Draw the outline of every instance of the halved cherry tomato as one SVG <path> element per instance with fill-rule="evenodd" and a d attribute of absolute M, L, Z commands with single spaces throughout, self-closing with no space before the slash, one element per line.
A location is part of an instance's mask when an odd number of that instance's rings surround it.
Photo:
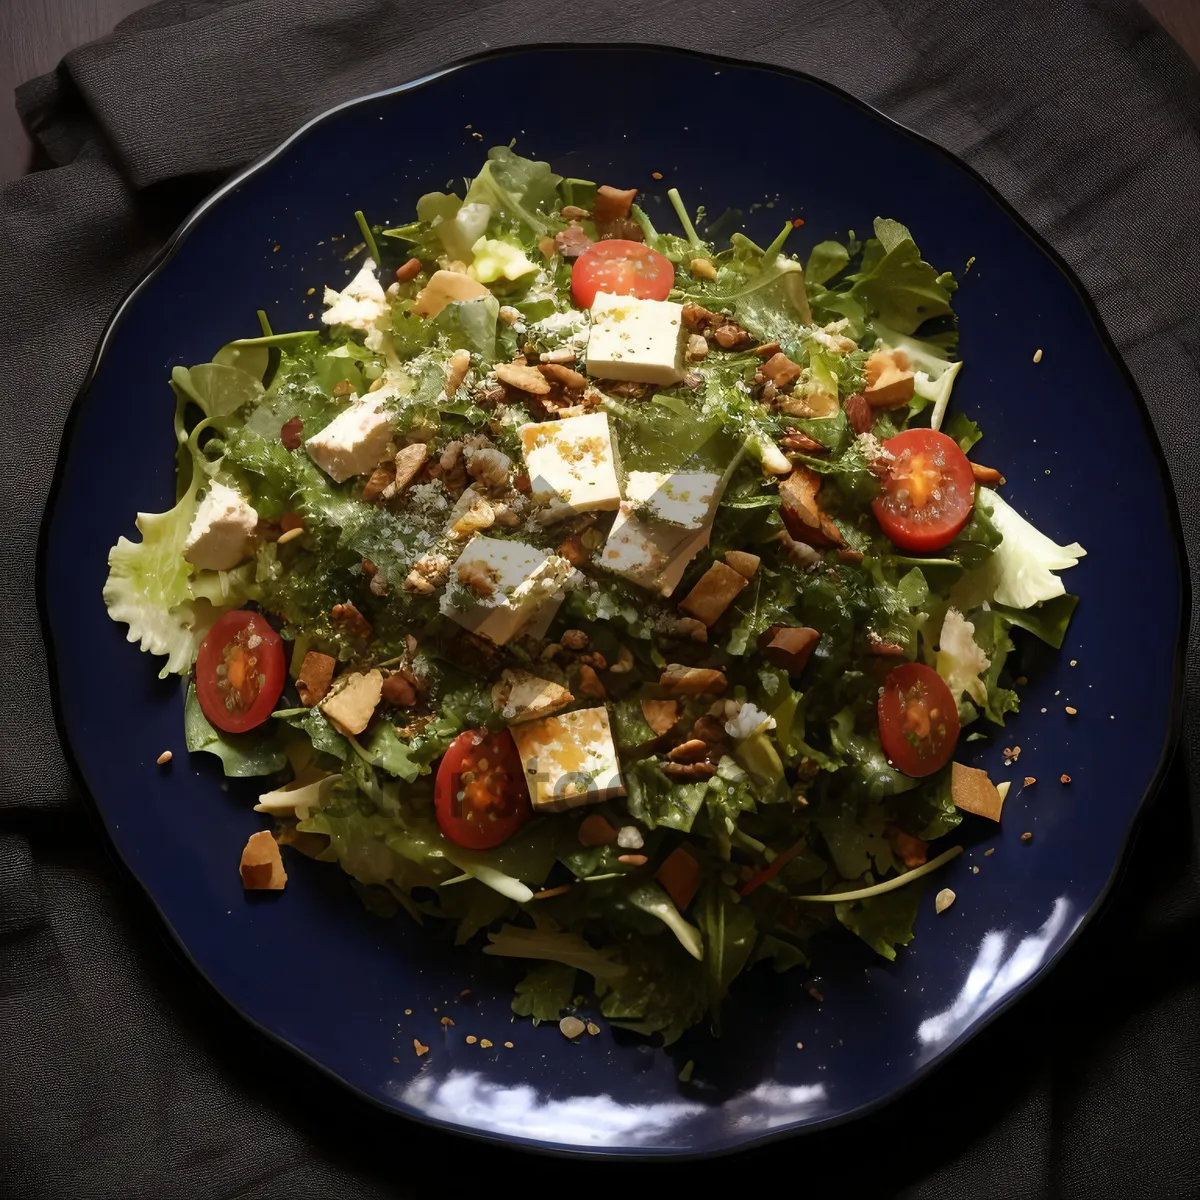
<path fill-rule="evenodd" d="M 572 270 L 571 287 L 573 299 L 580 308 L 590 309 L 598 292 L 657 300 L 666 299 L 674 284 L 674 266 L 665 256 L 641 243 L 625 240 L 611 239 L 597 242 L 588 247 L 576 260 Z"/>
<path fill-rule="evenodd" d="M 212 725 L 226 732 L 244 732 L 264 722 L 273 710 L 284 686 L 286 671 L 285 657 L 281 639 L 262 614 L 246 610 L 238 610 L 222 615 L 200 645 L 196 665 L 196 693 L 203 712 Z"/>
<path fill-rule="evenodd" d="M 439 766 L 435 786 L 435 802 L 437 819 L 442 832 L 451 842 L 469 849 L 487 849 L 499 845 L 512 836 L 532 818 L 532 811 L 522 763 L 512 735 L 506 730 L 494 733 L 480 728 L 460 734 L 448 748 Z"/>
<path fill-rule="evenodd" d="M 949 688 L 935 670 L 924 664 L 909 662 L 896 667 L 885 677 L 878 703 L 878 715 L 881 744 L 890 763 L 906 775 L 919 778 L 932 774 L 944 765 L 953 755 L 960 727 L 956 702 Z"/>
<path fill-rule="evenodd" d="M 907 430 L 884 442 L 882 446 L 894 456 L 883 482 L 883 492 L 873 503 L 874 512 L 885 535 L 900 549 L 915 552 L 926 552 L 940 549 L 954 539 L 969 519 L 974 501 L 974 479 L 970 463 L 955 441 L 939 431 L 920 428 Z"/>

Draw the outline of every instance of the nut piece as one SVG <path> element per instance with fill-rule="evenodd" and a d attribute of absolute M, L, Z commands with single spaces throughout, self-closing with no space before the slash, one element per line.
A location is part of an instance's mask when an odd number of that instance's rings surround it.
<path fill-rule="evenodd" d="M 400 494 L 408 487 L 428 458 L 428 447 L 420 442 L 403 448 L 395 455 L 395 478 L 393 484 L 393 495 Z"/>
<path fill-rule="evenodd" d="M 577 371 L 561 364 L 550 362 L 543 362 L 538 369 L 547 379 L 562 384 L 565 388 L 580 390 L 587 386 L 587 378 Z"/>
<path fill-rule="evenodd" d="M 586 632 L 576 629 L 569 629 L 564 631 L 559 640 L 563 647 L 572 651 L 581 651 L 587 648 L 590 640 Z"/>
<path fill-rule="evenodd" d="M 915 378 L 908 355 L 903 350 L 878 350 L 869 357 L 864 366 L 864 371 L 867 382 L 863 394 L 873 408 L 890 409 L 902 406 L 910 402 L 914 394 Z"/>
<path fill-rule="evenodd" d="M 173 758 L 173 752 L 169 750 L 165 750 L 156 757 L 156 764 L 162 766 L 169 764 Z"/>
<path fill-rule="evenodd" d="M 939 915 L 953 904 L 956 898 L 956 894 L 951 888 L 943 888 L 935 895 L 935 912 Z"/>
<path fill-rule="evenodd" d="M 971 462 L 973 476 L 976 482 L 988 486 L 1002 485 L 1007 482 L 998 470 L 984 466 L 975 462 Z"/>
<path fill-rule="evenodd" d="M 618 856 L 617 862 L 625 865 L 637 867 L 644 866 L 648 860 L 647 856 L 643 854 L 624 854 Z"/>
<path fill-rule="evenodd" d="M 599 225 L 629 216 L 632 204 L 638 193 L 637 189 L 620 190 L 603 184 L 598 189 L 593 208 L 593 218 Z"/>
<path fill-rule="evenodd" d="M 282 890 L 288 880 L 278 845 L 270 832 L 263 830 L 251 835 L 242 853 L 240 864 L 241 879 L 245 890 Z"/>
<path fill-rule="evenodd" d="M 470 368 L 471 358 L 469 351 L 465 349 L 458 349 L 452 354 L 448 362 L 448 369 L 447 378 L 444 390 L 447 397 L 453 397 L 461 386 Z"/>
<path fill-rule="evenodd" d="M 804 668 L 818 642 L 820 635 L 817 630 L 807 627 L 788 627 L 773 624 L 758 638 L 758 647 L 768 661 L 792 674 L 799 674 Z"/>
<path fill-rule="evenodd" d="M 752 579 L 756 573 L 761 562 L 760 556 L 748 552 L 736 551 L 728 551 L 724 557 L 725 563 L 734 570 L 748 580 Z"/>
<path fill-rule="evenodd" d="M 913 868 L 923 865 L 927 860 L 927 843 L 894 825 L 885 825 L 884 835 L 894 854 L 908 867 Z"/>
<path fill-rule="evenodd" d="M 370 638 L 373 633 L 373 628 L 363 615 L 351 601 L 334 605 L 331 610 L 331 617 L 334 623 L 342 626 L 351 636 L 365 640 Z"/>
<path fill-rule="evenodd" d="M 702 360 L 708 355 L 708 343 L 702 334 L 692 333 L 688 335 L 686 350 L 686 357 L 689 362 L 697 362 Z"/>
<path fill-rule="evenodd" d="M 715 624 L 740 592 L 748 586 L 747 578 L 731 567 L 723 563 L 713 563 L 679 605 L 681 610 L 702 621 L 709 627 Z"/>
<path fill-rule="evenodd" d="M 597 813 L 593 813 L 584 818 L 577 829 L 577 837 L 580 844 L 586 847 L 611 844 L 618 841 L 619 836 L 618 832 L 607 819 Z"/>
<path fill-rule="evenodd" d="M 660 737 L 666 734 L 676 723 L 679 715 L 677 702 L 670 700 L 657 700 L 645 699 L 640 702 L 643 716 L 652 731 Z"/>
<path fill-rule="evenodd" d="M 551 389 L 550 383 L 537 368 L 518 364 L 497 364 L 494 370 L 496 377 L 503 383 L 516 389 L 535 395 L 548 395 Z"/>
<path fill-rule="evenodd" d="M 748 348 L 755 340 L 752 334 L 733 322 L 726 321 L 715 329 L 713 336 L 718 345 L 727 350 L 742 350 Z"/>
<path fill-rule="evenodd" d="M 870 433 L 874 426 L 875 415 L 871 405 L 862 392 L 856 392 L 849 396 L 844 403 L 844 409 L 847 420 L 856 433 L 861 434 Z"/>
<path fill-rule="evenodd" d="M 726 676 L 720 670 L 688 667 L 680 664 L 669 664 L 660 675 L 660 685 L 669 695 L 702 695 L 707 694 L 718 695 L 726 690 L 727 684 Z"/>
<path fill-rule="evenodd" d="M 820 549 L 845 546 L 844 538 L 835 523 L 820 510 L 817 497 L 821 486 L 821 477 L 804 466 L 797 466 L 780 485 L 781 511 L 788 532 L 792 538 Z"/>
<path fill-rule="evenodd" d="M 292 417 L 281 426 L 281 441 L 286 450 L 293 451 L 299 449 L 303 441 L 303 420 L 299 417 Z"/>
<path fill-rule="evenodd" d="M 708 762 L 684 763 L 668 762 L 662 765 L 663 771 L 671 777 L 684 780 L 695 780 L 712 777 L 716 772 L 716 765 Z"/>
<path fill-rule="evenodd" d="M 1003 798 L 984 770 L 968 767 L 954 761 L 951 770 L 951 791 L 953 804 L 960 809 L 999 822 L 1003 805 Z"/>
<path fill-rule="evenodd" d="M 774 384 L 777 390 L 782 390 L 796 381 L 802 373 L 802 368 L 781 352 L 777 352 L 770 357 L 759 369 L 766 379 Z"/>
<path fill-rule="evenodd" d="M 381 699 L 383 679 L 381 671 L 375 669 L 365 673 L 356 673 L 345 677 L 345 683 L 325 699 L 321 706 L 322 711 L 339 732 L 351 736 L 357 736 L 365 730 Z"/>
<path fill-rule="evenodd" d="M 412 570 L 404 582 L 404 589 L 421 594 L 430 594 L 444 582 L 449 573 L 452 563 L 447 556 L 437 553 L 423 555 L 416 560 Z"/>
<path fill-rule="evenodd" d="M 395 275 L 397 282 L 403 283 L 408 282 L 415 278 L 420 272 L 421 268 L 421 263 L 418 258 L 413 257 L 395 270 Z"/>
<path fill-rule="evenodd" d="M 584 663 L 580 668 L 580 677 L 579 690 L 582 695 L 605 700 L 607 694 L 603 684 L 598 677 L 594 668 Z"/>
<path fill-rule="evenodd" d="M 698 257 L 691 260 L 689 266 L 691 273 L 697 278 L 712 281 L 717 279 L 717 271 L 710 258 Z"/>
<path fill-rule="evenodd" d="M 573 1039 L 578 1037 L 585 1033 L 587 1027 L 583 1021 L 576 1017 L 569 1016 L 562 1019 L 559 1023 L 559 1029 L 563 1036 L 569 1039 Z"/>
<path fill-rule="evenodd" d="M 548 716 L 573 702 L 573 697 L 569 690 L 554 682 L 540 677 L 526 670 L 506 668 L 491 689 L 491 698 L 503 721 L 512 724 Z"/>
<path fill-rule="evenodd" d="M 329 655 L 314 651 L 308 651 L 304 658 L 295 684 L 302 706 L 311 708 L 320 702 L 328 693 L 337 664 L 336 659 Z"/>
<path fill-rule="evenodd" d="M 362 491 L 361 498 L 364 502 L 371 503 L 387 495 L 393 494 L 396 468 L 394 461 L 388 461 L 374 469 Z"/>
<path fill-rule="evenodd" d="M 493 448 L 482 448 L 472 451 L 467 460 L 467 472 L 481 484 L 487 487 L 496 488 L 507 485 L 512 467 L 512 460 L 502 452 Z"/>
<path fill-rule="evenodd" d="M 671 762 L 684 763 L 692 763 L 704 760 L 708 753 L 708 745 L 704 740 L 696 739 L 690 739 L 673 748 L 668 752 L 667 757 Z"/>
<path fill-rule="evenodd" d="M 415 677 L 409 672 L 402 670 L 389 675 L 383 682 L 381 692 L 381 701 L 394 707 L 405 708 L 413 707 L 417 703 L 418 693 Z"/>

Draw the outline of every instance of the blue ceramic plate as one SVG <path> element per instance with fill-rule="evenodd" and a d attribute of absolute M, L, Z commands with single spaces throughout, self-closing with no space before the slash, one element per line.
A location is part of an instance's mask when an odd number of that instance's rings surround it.
<path fill-rule="evenodd" d="M 459 66 L 329 112 L 218 192 L 192 215 L 111 321 L 71 420 L 44 529 L 41 580 L 63 739 L 121 857 L 151 896 L 180 944 L 223 997 L 266 1032 L 383 1107 L 445 1127 L 532 1148 L 623 1156 L 697 1155 L 719 1152 L 861 1114 L 910 1086 L 1046 973 L 1104 898 L 1139 810 L 1161 772 L 1176 731 L 1183 590 L 1177 519 L 1161 457 L 1134 386 L 1076 282 L 996 194 L 946 153 L 824 84 L 790 73 L 653 48 L 587 47 L 509 52 Z M 719 1041 L 695 1034 L 665 1053 L 608 1031 L 578 1044 L 510 1017 L 512 965 L 448 946 L 429 930 L 368 915 L 336 868 L 292 858 L 287 892 L 263 904 L 244 896 L 236 867 L 241 847 L 262 820 L 250 810 L 255 786 L 224 781 L 207 758 L 184 753 L 179 681 L 158 682 L 157 663 L 129 646 L 100 600 L 108 547 L 140 511 L 169 508 L 174 486 L 169 368 L 206 360 L 225 341 L 256 333 L 254 308 L 265 307 L 278 330 L 314 325 L 320 286 L 343 279 L 359 206 L 376 222 L 407 220 L 419 194 L 476 172 L 487 146 L 515 139 L 519 152 L 549 160 L 559 172 L 644 188 L 653 220 L 671 228 L 663 193 L 671 185 L 712 213 L 741 206 L 751 237 L 769 240 L 784 218 L 804 217 L 791 250 L 869 227 L 879 213 L 907 222 L 928 261 L 958 273 L 964 371 L 954 401 L 984 425 L 987 462 L 1005 469 L 1008 498 L 1057 541 L 1080 540 L 1090 552 L 1067 581 L 1083 598 L 1061 655 L 1027 653 L 1023 711 L 978 754 L 997 779 L 1014 779 L 1001 831 L 964 826 L 968 850 L 937 881 L 957 891 L 957 904 L 938 918 L 928 895 L 913 945 L 889 965 L 848 936 L 824 944 L 817 978 L 758 969 L 735 986 Z M 803 114 L 803 126 L 851 147 L 869 171 L 814 170 L 815 158 L 744 153 L 747 114 Z M 603 108 L 507 103 L 505 96 L 574 94 L 576 80 L 613 74 L 657 79 L 655 108 L 619 88 Z M 1129 612 L 1131 579 L 1144 638 L 1133 673 L 1112 671 L 1107 647 Z M 72 684 L 82 662 L 107 685 L 105 705 Z M 99 484 L 94 462 L 127 464 Z M 1020 745 L 1020 762 L 1006 770 L 1001 747 Z M 154 765 L 163 748 L 176 753 L 169 771 Z M 677 1079 L 687 1059 L 695 1062 L 690 1084 Z M 1094 488 L 1096 464 L 1103 464 L 1104 498 Z M 413 1038 L 432 1048 L 418 1059 Z"/>

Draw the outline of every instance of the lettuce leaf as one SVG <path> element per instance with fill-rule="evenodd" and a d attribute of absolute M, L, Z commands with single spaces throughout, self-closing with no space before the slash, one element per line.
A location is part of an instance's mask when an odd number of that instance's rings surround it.
<path fill-rule="evenodd" d="M 883 323 L 902 334 L 912 334 L 926 321 L 932 318 L 953 315 L 949 297 L 958 285 L 949 273 L 940 274 L 930 264 L 924 261 L 908 229 L 899 223 L 878 217 L 875 222 L 876 244 L 868 243 L 864 249 L 862 268 L 853 278 L 850 294 Z"/>
<path fill-rule="evenodd" d="M 703 1017 L 708 993 L 706 967 L 687 953 L 675 940 L 665 936 L 635 938 L 623 947 L 621 961 L 624 969 L 619 975 L 597 980 L 597 992 L 601 999 L 601 1012 L 613 1024 L 647 1036 L 661 1032 L 665 1045 L 670 1045 Z"/>
<path fill-rule="evenodd" d="M 216 730 L 204 715 L 197 698 L 194 684 L 189 684 L 185 703 L 184 720 L 185 743 L 189 752 L 206 752 L 220 758 L 225 776 L 241 778 L 271 775 L 283 769 L 288 761 L 280 737 L 269 728 L 241 734 L 231 734 Z"/>
<path fill-rule="evenodd" d="M 576 967 L 556 962 L 546 962 L 530 969 L 522 980 L 517 983 L 511 1007 L 515 1015 L 531 1017 L 535 1026 L 544 1022 L 557 1022 L 563 1010 L 568 1008 L 575 993 Z"/>
<path fill-rule="evenodd" d="M 914 925 L 924 891 L 923 886 L 915 883 L 865 900 L 840 903 L 833 905 L 838 921 L 884 958 L 894 962 L 896 956 L 896 947 L 907 945 L 914 937 Z"/>
<path fill-rule="evenodd" d="M 562 226 L 551 215 L 558 201 L 557 189 L 562 177 L 554 173 L 548 163 L 522 158 L 505 145 L 489 149 L 487 162 L 470 185 L 463 204 L 487 204 L 494 215 L 516 223 L 519 228 L 536 237 L 544 236 Z"/>
<path fill-rule="evenodd" d="M 734 979 L 746 966 L 755 947 L 758 932 L 754 914 L 732 889 L 720 883 L 711 883 L 702 890 L 695 903 L 693 917 L 704 939 L 704 963 L 706 971 L 708 1007 L 713 1019 L 715 1033 L 719 1031 L 719 1013 L 720 1005 Z"/>

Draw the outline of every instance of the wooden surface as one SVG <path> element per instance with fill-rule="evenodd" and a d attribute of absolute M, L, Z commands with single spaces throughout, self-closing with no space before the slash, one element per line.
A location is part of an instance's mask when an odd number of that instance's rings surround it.
<path fill-rule="evenodd" d="M 12 100 L 13 89 L 22 81 L 51 70 L 70 49 L 108 33 L 119 20 L 147 4 L 147 0 L 0 0 L 0 185 L 26 172 L 32 163 L 32 148 L 18 120 Z M 1200 66 L 1200 0 L 1143 0 L 1144 5 Z M 978 0 L 989 4 L 995 0 Z"/>

